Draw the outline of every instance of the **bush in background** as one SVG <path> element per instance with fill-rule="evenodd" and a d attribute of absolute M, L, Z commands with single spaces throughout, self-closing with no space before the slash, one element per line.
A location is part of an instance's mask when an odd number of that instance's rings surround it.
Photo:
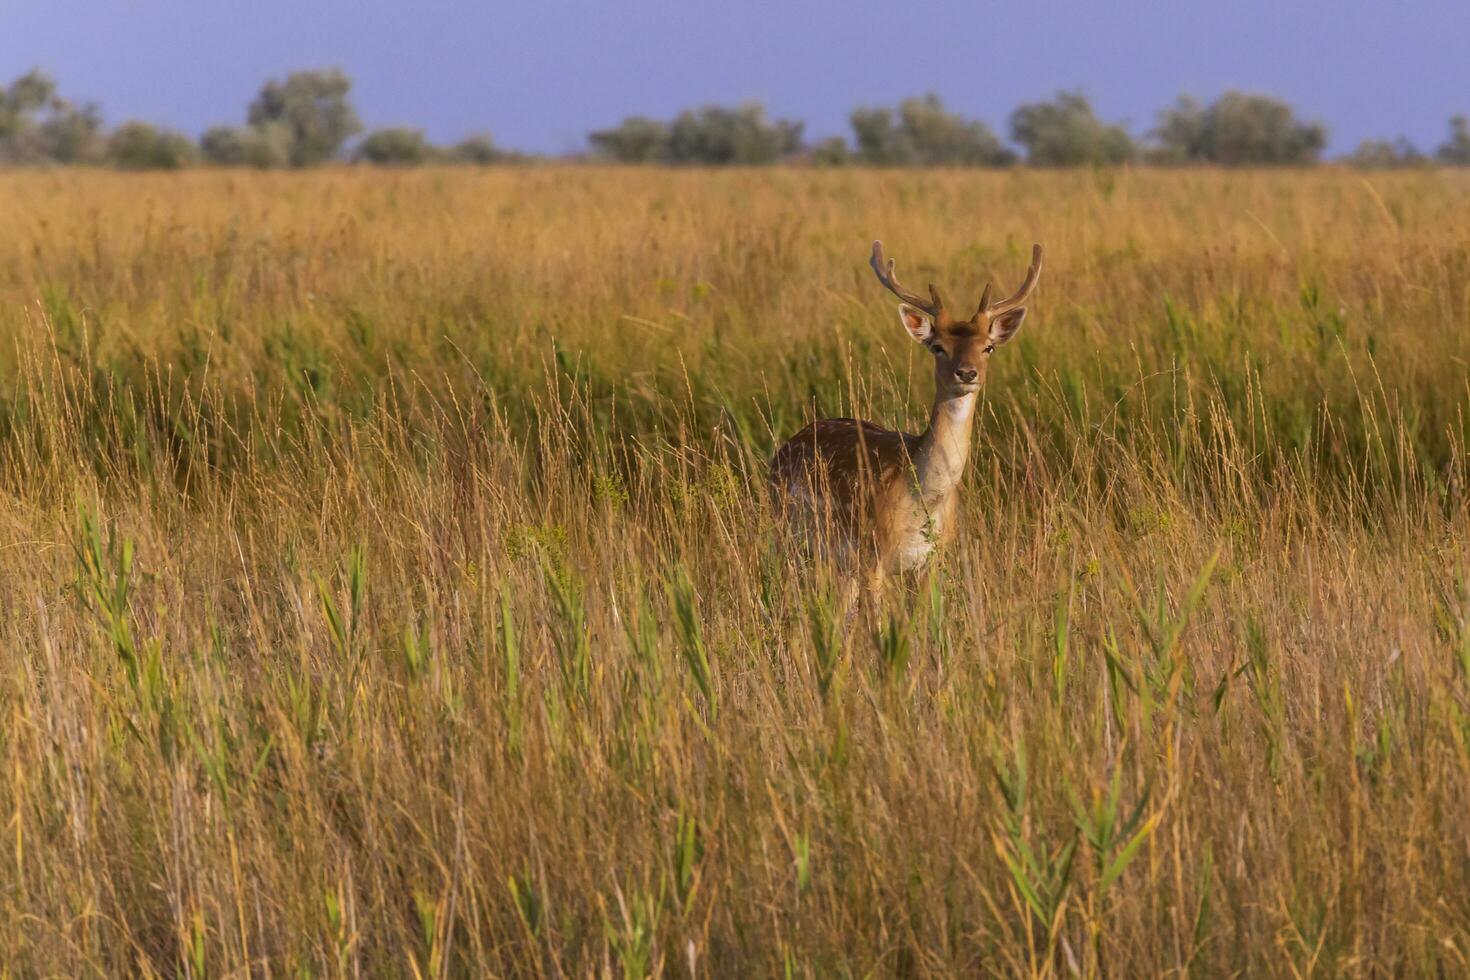
<path fill-rule="evenodd" d="M 896 109 L 863 107 L 853 111 L 850 120 L 857 146 L 856 159 L 866 164 L 894 166 L 1004 166 L 1016 161 L 1016 154 L 1008 149 L 984 122 L 965 118 L 946 109 L 938 96 L 932 93 L 923 96 L 904 99 Z"/>
<path fill-rule="evenodd" d="M 1224 94 L 1208 107 L 1187 95 L 1162 112 L 1154 136 L 1161 146 L 1154 158 L 1159 162 L 1234 165 L 1300 165 L 1316 163 L 1326 143 L 1327 133 L 1322 123 L 1301 121 L 1287 103 L 1271 97 L 1231 91 Z"/>
<path fill-rule="evenodd" d="M 1459 114 L 1450 119 L 1450 137 L 1436 150 L 1436 159 L 1443 163 L 1456 166 L 1470 166 L 1470 122 L 1465 115 Z"/>
<path fill-rule="evenodd" d="M 667 124 L 642 116 L 632 116 L 624 119 L 618 126 L 596 131 L 589 135 L 589 142 L 595 155 L 620 163 L 661 163 L 668 157 L 669 129 Z"/>
<path fill-rule="evenodd" d="M 1355 151 L 1342 159 L 1344 163 L 1365 169 L 1390 169 L 1409 166 L 1421 165 L 1426 162 L 1425 156 L 1407 139 L 1401 137 L 1394 141 L 1371 139 L 1361 141 Z"/>
<path fill-rule="evenodd" d="M 488 132 L 469 136 L 449 148 L 445 156 L 449 162 L 484 166 L 519 159 L 518 155 L 498 148 Z"/>
<path fill-rule="evenodd" d="M 39 70 L 34 70 L 17 79 L 7 88 L 0 91 L 0 163 L 19 164 L 55 163 L 72 164 L 97 162 L 103 157 L 102 120 L 99 109 L 91 103 L 77 106 L 60 97 L 54 79 Z"/>
<path fill-rule="evenodd" d="M 409 166 L 423 164 L 429 160 L 433 151 L 422 130 L 404 127 L 388 127 L 375 130 L 367 135 L 358 145 L 353 157 L 358 161 L 378 165 Z"/>
<path fill-rule="evenodd" d="M 748 102 L 734 108 L 712 105 L 683 111 L 670 123 L 639 116 L 626 117 L 618 126 L 589 134 L 589 143 L 596 156 L 622 163 L 662 163 L 704 165 L 752 165 L 769 164 L 793 157 L 801 151 L 803 124 L 795 121 L 769 118 L 761 103 Z"/>
<path fill-rule="evenodd" d="M 795 154 L 801 148 L 803 123 L 769 118 L 760 103 L 749 102 L 733 108 L 712 105 L 680 113 L 668 128 L 667 156 L 670 162 L 678 164 L 740 165 L 770 164 Z"/>
<path fill-rule="evenodd" d="M 197 161 L 199 152 L 194 143 L 183 134 L 139 121 L 130 121 L 115 129 L 107 139 L 106 158 L 112 165 L 124 170 L 172 170 L 191 165 Z"/>
<path fill-rule="evenodd" d="M 287 139 L 286 158 L 291 167 L 301 167 L 323 163 L 338 156 L 347 140 L 362 130 L 362 123 L 348 98 L 351 80 L 338 69 L 292 72 L 283 83 L 272 80 L 266 83 L 249 107 L 247 121 L 249 126 L 263 132 L 280 126 Z"/>
<path fill-rule="evenodd" d="M 1079 91 L 1058 93 L 1053 101 L 1025 104 L 1015 109 L 1010 119 L 1012 138 L 1026 149 L 1028 163 L 1040 166 L 1111 165 L 1127 162 L 1135 156 L 1135 146 L 1123 126 L 1106 124 L 1097 119 L 1088 99 Z"/>

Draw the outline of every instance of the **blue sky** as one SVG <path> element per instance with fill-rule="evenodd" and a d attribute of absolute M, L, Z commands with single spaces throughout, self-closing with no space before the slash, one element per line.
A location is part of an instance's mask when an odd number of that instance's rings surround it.
<path fill-rule="evenodd" d="M 664 116 L 691 105 L 759 99 L 775 114 L 807 120 L 810 137 L 847 133 L 846 114 L 856 104 L 893 104 L 906 95 L 937 91 L 951 107 L 985 120 L 1004 136 L 1009 110 L 1064 88 L 1082 87 L 1105 119 L 1124 122 L 1137 134 L 1152 128 L 1157 110 L 1184 91 L 1208 98 L 1229 87 L 1278 94 L 1331 128 L 1331 152 L 1349 151 L 1361 138 L 1407 136 L 1426 149 L 1443 140 L 1449 115 L 1470 109 L 1470 0 L 1218 0 L 1214 2 L 1031 0 L 1006 2 L 823 0 L 624 0 L 600 3 L 545 0 L 493 3 L 446 0 L 389 3 L 365 0 L 0 0 L 0 77 L 7 80 L 35 66 L 54 74 L 68 98 L 98 101 L 110 123 L 139 117 L 196 133 L 212 123 L 243 121 L 245 106 L 264 79 L 301 67 L 340 66 L 354 78 L 354 99 L 367 125 L 415 124 L 439 141 L 486 129 L 507 147 L 554 152 L 582 147 L 585 133 L 635 113 Z"/>

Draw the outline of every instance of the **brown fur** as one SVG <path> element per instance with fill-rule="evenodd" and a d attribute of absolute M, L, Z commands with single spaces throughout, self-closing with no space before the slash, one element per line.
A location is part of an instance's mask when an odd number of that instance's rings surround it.
<path fill-rule="evenodd" d="M 815 421 L 781 446 L 771 462 L 770 481 L 778 509 L 795 532 L 847 567 L 866 566 L 876 586 L 887 573 L 918 566 L 954 535 L 960 486 L 970 447 L 976 402 L 993 349 L 1015 335 L 1026 313 L 1022 303 L 1035 284 L 1040 268 L 1040 247 L 1036 247 L 1025 285 L 1014 297 L 991 305 L 989 285 L 974 317 L 959 321 L 947 316 L 936 288 L 930 285 L 930 301 L 900 286 L 889 261 L 884 265 L 880 243 L 874 245 L 873 266 L 881 282 L 906 301 L 899 306 L 900 318 L 910 335 L 934 353 L 936 392 L 928 428 L 920 435 L 907 434 L 848 417 Z"/>

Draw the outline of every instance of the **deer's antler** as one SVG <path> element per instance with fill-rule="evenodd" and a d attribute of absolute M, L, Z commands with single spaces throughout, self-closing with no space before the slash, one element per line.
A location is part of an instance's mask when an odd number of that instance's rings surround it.
<path fill-rule="evenodd" d="M 974 319 L 978 321 L 982 317 L 986 315 L 994 316 L 1006 312 L 1023 304 L 1034 289 L 1039 279 L 1042 263 L 1042 246 L 1034 243 L 1031 262 L 1024 280 L 1018 291 L 1010 297 L 993 304 L 989 303 L 991 284 L 987 283 Z"/>
<path fill-rule="evenodd" d="M 881 241 L 874 240 L 870 263 L 881 284 L 905 302 L 924 311 L 932 317 L 938 318 L 943 311 L 943 303 L 936 286 L 932 282 L 929 286 L 930 299 L 926 300 L 917 293 L 904 287 L 897 279 L 894 270 L 895 262 L 891 259 L 885 259 Z"/>

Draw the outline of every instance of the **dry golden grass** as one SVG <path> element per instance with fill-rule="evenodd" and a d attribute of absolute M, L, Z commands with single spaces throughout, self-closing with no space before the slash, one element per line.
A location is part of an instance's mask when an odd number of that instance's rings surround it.
<path fill-rule="evenodd" d="M 119 175 L 77 172 L 0 174 L 0 828 L 0 974 L 33 975 L 844 975 L 1461 974 L 1470 971 L 1470 459 L 1470 182 L 1461 174 L 679 172 L 552 168 L 496 172 Z M 856 414 L 917 428 L 930 395 L 927 356 L 904 336 L 864 260 L 879 235 L 915 282 L 932 276 L 972 302 L 987 275 L 1012 283 L 1037 239 L 1049 258 L 1025 331 L 995 358 L 967 488 L 965 532 L 932 573 L 904 583 L 883 615 L 843 624 L 832 611 L 839 583 L 778 549 L 765 499 L 763 464 L 774 444 L 816 414 Z"/>

